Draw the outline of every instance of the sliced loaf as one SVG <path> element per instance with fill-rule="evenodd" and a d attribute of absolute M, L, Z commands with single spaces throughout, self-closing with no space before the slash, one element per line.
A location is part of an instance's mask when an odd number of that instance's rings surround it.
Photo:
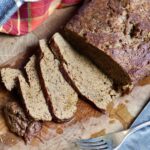
<path fill-rule="evenodd" d="M 51 121 L 52 118 L 45 100 L 44 95 L 41 88 L 38 76 L 36 69 L 36 57 L 33 55 L 30 59 L 28 63 L 26 64 L 25 68 L 28 78 L 28 83 L 26 80 L 22 75 L 19 75 L 18 79 L 19 81 L 19 85 L 20 91 L 22 95 L 24 102 L 26 108 L 30 116 L 36 120 Z"/>
<path fill-rule="evenodd" d="M 88 59 L 74 50 L 64 39 L 59 33 L 56 33 L 53 37 L 51 42 L 51 46 L 52 50 L 58 59 L 60 60 L 62 67 L 61 66 L 62 72 L 70 82 L 72 85 L 80 95 L 93 103 L 100 109 L 105 110 L 107 106 L 115 97 L 119 95 L 113 88 L 113 83 Z"/>
<path fill-rule="evenodd" d="M 47 102 L 52 110 L 52 113 L 55 119 L 57 119 L 57 121 L 64 121 L 69 119 L 72 118 L 77 109 L 76 105 L 78 100 L 78 97 L 76 93 L 73 89 L 63 77 L 59 69 L 59 65 L 60 65 L 59 61 L 56 59 L 55 59 L 53 54 L 48 47 L 45 40 L 41 40 L 40 43 L 40 54 L 39 67 L 41 79 L 41 82 L 45 90 L 45 93 L 47 98 Z"/>
<path fill-rule="evenodd" d="M 2 81 L 4 84 L 7 90 L 11 91 L 16 85 L 16 80 L 19 75 L 22 74 L 20 70 L 12 68 L 2 68 L 1 71 L 1 75 Z"/>
<path fill-rule="evenodd" d="M 64 35 L 71 44 L 78 50 L 91 58 L 93 62 L 97 64 L 106 74 L 114 80 L 116 84 L 120 86 L 124 86 L 129 84 L 136 83 L 143 78 L 150 75 L 150 12 L 150 0 L 88 0 L 88 3 L 82 6 L 76 14 L 67 24 L 64 30 Z"/>

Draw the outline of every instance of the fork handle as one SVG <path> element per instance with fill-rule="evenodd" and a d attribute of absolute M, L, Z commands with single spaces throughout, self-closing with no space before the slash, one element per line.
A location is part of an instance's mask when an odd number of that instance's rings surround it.
<path fill-rule="evenodd" d="M 139 125 L 134 128 L 132 128 L 122 141 L 115 149 L 114 147 L 114 150 L 118 150 L 126 139 L 132 134 L 141 129 L 145 127 L 150 125 L 150 121 L 148 121 Z"/>

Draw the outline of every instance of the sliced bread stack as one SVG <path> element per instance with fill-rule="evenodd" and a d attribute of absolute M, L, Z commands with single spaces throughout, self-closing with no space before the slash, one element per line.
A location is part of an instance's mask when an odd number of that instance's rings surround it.
<path fill-rule="evenodd" d="M 89 59 L 84 56 L 80 54 L 71 47 L 59 33 L 56 33 L 53 37 L 50 44 L 51 48 L 48 47 L 45 40 L 40 40 L 40 48 L 38 56 L 33 55 L 27 63 L 24 69 L 26 73 L 25 74 L 21 71 L 17 69 L 7 68 L 2 68 L 1 73 L 2 80 L 6 88 L 10 91 L 15 87 L 18 87 L 23 100 L 24 105 L 28 113 L 33 119 L 37 120 L 50 121 L 53 119 L 59 122 L 68 120 L 72 118 L 77 110 L 78 95 L 88 101 L 92 103 L 101 110 L 105 110 L 110 102 L 120 95 L 113 88 L 113 82 L 96 67 Z"/>
<path fill-rule="evenodd" d="M 31 117 L 36 120 L 49 121 L 53 120 L 52 119 L 51 115 L 52 115 L 54 120 L 61 122 L 61 121 L 65 121 L 71 119 L 74 115 L 77 109 L 76 105 L 78 100 L 78 96 L 74 90 L 63 77 L 60 71 L 59 70 L 59 66 L 60 64 L 58 60 L 54 58 L 54 56 L 46 44 L 45 40 L 41 40 L 40 43 L 40 54 L 38 58 L 38 60 L 35 55 L 32 56 L 24 68 L 26 73 L 27 79 L 23 76 L 23 74 L 20 70 L 11 68 L 3 68 L 1 71 L 2 82 L 3 82 L 6 88 L 10 91 L 15 87 L 18 87 L 24 103 L 26 110 Z"/>
<path fill-rule="evenodd" d="M 51 43 L 50 42 L 51 46 L 53 52 L 61 64 L 61 70 L 64 75 L 66 78 L 80 95 L 87 100 L 91 102 L 98 108 L 104 110 L 106 110 L 107 106 L 118 94 L 113 88 L 113 84 L 111 80 L 107 78 L 107 76 L 102 73 L 89 59 L 84 56 L 80 54 L 71 47 L 59 33 L 56 33 L 53 37 Z"/>

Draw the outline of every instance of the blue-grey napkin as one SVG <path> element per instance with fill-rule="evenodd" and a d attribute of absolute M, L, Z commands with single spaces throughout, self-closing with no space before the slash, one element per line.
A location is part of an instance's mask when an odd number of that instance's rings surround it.
<path fill-rule="evenodd" d="M 0 0 L 0 26 L 7 22 L 14 13 L 26 2 L 35 2 L 40 0 Z"/>
<path fill-rule="evenodd" d="M 9 18 L 13 15 L 24 2 L 24 0 L 0 0 L 0 26 L 7 22 Z"/>
<path fill-rule="evenodd" d="M 148 126 L 132 134 L 127 138 L 123 144 L 119 149 L 120 150 L 150 150 L 150 126 Z M 139 115 L 131 126 L 131 128 L 136 127 L 136 126 L 141 124 L 147 121 L 150 121 L 150 102 L 148 102 L 148 103 Z"/>

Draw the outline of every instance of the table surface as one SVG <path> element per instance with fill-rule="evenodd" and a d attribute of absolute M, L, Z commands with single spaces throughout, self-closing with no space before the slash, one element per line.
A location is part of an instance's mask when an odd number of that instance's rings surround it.
<path fill-rule="evenodd" d="M 13 150 L 27 149 L 52 150 L 57 149 L 61 150 L 62 149 L 69 150 L 75 148 L 74 141 L 79 138 L 85 138 L 94 137 L 108 133 L 118 131 L 128 127 L 134 119 L 142 109 L 147 102 L 150 95 L 150 76 L 140 82 L 133 90 L 130 94 L 120 98 L 116 101 L 108 106 L 106 114 L 102 114 L 84 102 L 80 100 L 78 104 L 78 110 L 74 119 L 69 122 L 61 124 L 52 123 L 45 123 L 40 136 L 41 141 L 37 138 L 32 141 L 30 145 L 25 145 L 23 141 L 20 138 L 9 132 L 4 120 L 2 113 L 2 107 L 7 100 L 11 99 L 11 95 L 6 91 L 0 88 L 0 143 L 0 149 L 9 149 Z M 7 65 L 15 66 L 16 61 L 19 66 L 23 61 L 23 59 L 26 55 L 28 53 L 37 47 L 39 39 L 45 38 L 48 39 L 74 14 L 76 7 L 67 7 L 69 8 L 61 9 L 56 11 L 39 27 L 34 31 L 24 36 L 16 37 L 18 36 L 12 36 L 1 34 L 0 37 L 0 67 Z"/>

